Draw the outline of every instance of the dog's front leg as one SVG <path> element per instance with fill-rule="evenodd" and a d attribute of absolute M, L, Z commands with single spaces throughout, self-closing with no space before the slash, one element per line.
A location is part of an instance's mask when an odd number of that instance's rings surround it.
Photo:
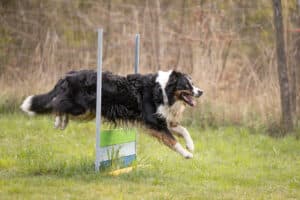
<path fill-rule="evenodd" d="M 158 116 L 156 113 L 156 109 L 154 105 L 151 103 L 149 103 L 147 99 L 152 97 L 146 92 L 144 96 L 143 95 L 144 100 L 143 107 L 142 106 L 143 114 L 143 119 L 145 123 L 150 129 L 150 134 L 155 137 L 157 138 L 170 148 L 174 150 L 186 158 L 192 158 L 193 154 L 189 152 L 185 149 L 182 146 L 175 138 L 172 134 L 167 125 L 166 119 Z"/>
<path fill-rule="evenodd" d="M 171 133 L 170 131 L 161 131 L 151 130 L 150 134 L 155 137 L 157 138 L 165 144 L 165 145 L 174 150 L 180 154 L 184 157 L 188 159 L 193 157 L 193 154 L 189 152 L 185 149 L 182 146 L 174 137 Z"/>
<path fill-rule="evenodd" d="M 187 149 L 193 152 L 194 150 L 194 144 L 192 139 L 188 131 L 185 127 L 179 125 L 175 125 L 175 126 L 170 125 L 170 129 L 176 133 L 180 136 L 182 136 L 184 139 L 185 140 Z"/>

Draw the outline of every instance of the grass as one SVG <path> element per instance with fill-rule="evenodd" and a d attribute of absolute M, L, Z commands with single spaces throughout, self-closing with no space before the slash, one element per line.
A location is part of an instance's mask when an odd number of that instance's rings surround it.
<path fill-rule="evenodd" d="M 189 128 L 194 139 L 196 148 L 193 159 L 185 160 L 145 134 L 141 134 L 138 138 L 138 167 L 130 173 L 114 177 L 110 176 L 105 173 L 94 173 L 94 164 L 95 127 L 93 122 L 84 123 L 72 122 L 65 131 L 53 130 L 53 118 L 44 116 L 32 118 L 19 114 L 0 115 L 0 199 L 138 199 L 300 199 L 300 141 L 292 135 L 279 139 L 272 138 L 263 134 L 253 134 L 249 129 L 238 127 L 224 127 L 201 130 L 195 127 Z"/>

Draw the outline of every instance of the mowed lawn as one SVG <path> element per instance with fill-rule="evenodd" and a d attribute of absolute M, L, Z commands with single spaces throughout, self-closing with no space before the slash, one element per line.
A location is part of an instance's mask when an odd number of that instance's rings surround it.
<path fill-rule="evenodd" d="M 225 127 L 214 129 L 201 130 L 196 127 L 190 127 L 190 131 L 194 139 L 196 148 L 193 159 L 187 161 L 146 134 L 140 134 L 138 138 L 138 159 L 135 169 L 130 173 L 115 177 L 102 173 L 94 173 L 94 164 L 95 128 L 94 122 L 71 122 L 68 128 L 64 131 L 53 129 L 53 118 L 45 116 L 34 118 L 30 118 L 22 114 L 12 114 L 10 115 L 0 115 L 0 199 L 138 199 L 300 199 L 300 140 L 293 135 L 279 139 L 272 138 L 263 134 L 253 133 L 247 129 L 239 127 Z"/>

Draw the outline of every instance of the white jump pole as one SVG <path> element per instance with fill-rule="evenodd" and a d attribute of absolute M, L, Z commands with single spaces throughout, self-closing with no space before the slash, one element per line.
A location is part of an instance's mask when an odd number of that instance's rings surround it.
<path fill-rule="evenodd" d="M 140 53 L 139 55 L 140 45 L 140 34 L 136 34 L 135 39 L 135 55 L 134 70 L 135 74 L 139 73 L 139 59 Z M 135 150 L 137 156 L 137 145 L 138 135 L 136 135 Z"/>
<path fill-rule="evenodd" d="M 99 171 L 100 165 L 100 145 L 101 117 L 101 104 L 102 90 L 101 92 L 102 86 L 102 67 L 103 41 L 103 29 L 99 29 L 97 30 L 98 34 L 98 41 L 97 60 L 97 82 L 96 109 L 96 150 L 95 169 L 97 171 Z"/>
<path fill-rule="evenodd" d="M 140 34 L 136 34 L 135 39 L 135 59 L 134 68 L 134 72 L 137 73 L 139 72 L 139 57 L 140 41 Z"/>

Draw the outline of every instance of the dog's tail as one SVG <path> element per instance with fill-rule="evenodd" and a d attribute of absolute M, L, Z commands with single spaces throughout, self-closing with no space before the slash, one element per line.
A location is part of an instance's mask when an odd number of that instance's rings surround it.
<path fill-rule="evenodd" d="M 43 114 L 48 113 L 52 111 L 52 102 L 54 97 L 55 99 L 55 89 L 53 89 L 53 90 L 45 94 L 35 95 L 28 96 L 23 102 L 20 107 L 21 109 L 29 115 L 32 116 L 36 114 Z"/>

